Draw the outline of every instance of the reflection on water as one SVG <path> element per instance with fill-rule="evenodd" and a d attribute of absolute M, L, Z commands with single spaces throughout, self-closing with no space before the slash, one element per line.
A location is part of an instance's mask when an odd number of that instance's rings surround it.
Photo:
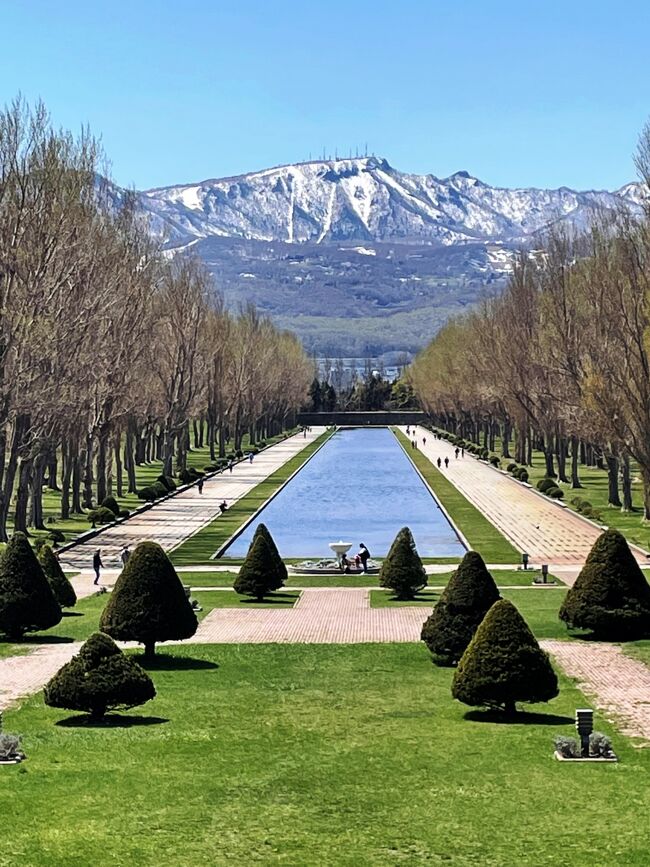
<path fill-rule="evenodd" d="M 385 556 L 398 530 L 405 525 L 412 530 L 420 556 L 445 557 L 462 556 L 466 550 L 389 429 L 350 429 L 337 432 L 263 510 L 226 551 L 225 556 L 240 557 L 245 555 L 257 525 L 260 521 L 267 525 L 283 557 L 332 557 L 328 543 L 340 539 L 354 543 L 350 553 L 355 553 L 360 542 L 364 542 L 373 556 Z"/>

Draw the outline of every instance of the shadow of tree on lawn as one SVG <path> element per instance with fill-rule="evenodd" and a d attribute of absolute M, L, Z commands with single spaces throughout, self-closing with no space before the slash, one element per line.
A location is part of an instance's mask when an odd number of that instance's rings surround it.
<path fill-rule="evenodd" d="M 127 728 L 141 726 L 147 726 L 163 724 L 169 722 L 170 719 L 153 716 L 140 716 L 114 713 L 116 714 L 108 714 L 102 719 L 94 719 L 86 714 L 82 714 L 76 715 L 57 721 L 55 725 L 68 728 Z"/>
<path fill-rule="evenodd" d="M 513 715 L 509 715 L 502 712 L 490 709 L 482 710 L 477 709 L 466 712 L 463 718 L 469 721 L 483 723 L 494 723 L 508 725 L 544 725 L 555 726 L 572 724 L 576 721 L 571 717 L 550 713 L 543 713 L 528 711 L 519 711 Z"/>
<path fill-rule="evenodd" d="M 132 658 L 143 668 L 148 671 L 169 671 L 192 670 L 215 670 L 219 668 L 218 663 L 205 659 L 162 653 L 156 655 L 154 659 L 145 659 L 143 654 L 133 654 Z"/>

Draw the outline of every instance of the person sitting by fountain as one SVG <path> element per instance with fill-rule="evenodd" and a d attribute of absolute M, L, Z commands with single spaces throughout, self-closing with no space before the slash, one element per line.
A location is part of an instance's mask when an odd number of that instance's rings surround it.
<path fill-rule="evenodd" d="M 350 574 L 351 571 L 350 566 L 351 565 L 345 553 L 342 553 L 339 565 L 341 570 L 345 574 Z"/>
<path fill-rule="evenodd" d="M 367 574 L 367 563 L 370 557 L 370 553 L 364 543 L 360 543 L 360 549 L 355 559 L 356 559 L 360 562 L 363 572 Z"/>

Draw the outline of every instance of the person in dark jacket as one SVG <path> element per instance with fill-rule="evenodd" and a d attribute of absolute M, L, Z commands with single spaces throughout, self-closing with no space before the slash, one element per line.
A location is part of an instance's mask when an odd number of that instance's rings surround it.
<path fill-rule="evenodd" d="M 367 548 L 364 543 L 360 543 L 360 549 L 358 555 L 364 573 L 367 573 L 367 564 L 370 554 Z"/>
<path fill-rule="evenodd" d="M 104 567 L 101 558 L 101 553 L 100 549 L 97 549 L 94 554 L 93 559 L 93 568 L 95 572 L 95 576 L 94 585 L 97 585 L 99 583 L 100 575 L 100 569 Z"/>

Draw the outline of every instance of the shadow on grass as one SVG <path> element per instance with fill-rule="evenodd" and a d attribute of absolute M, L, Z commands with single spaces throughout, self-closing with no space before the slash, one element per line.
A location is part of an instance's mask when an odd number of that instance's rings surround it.
<path fill-rule="evenodd" d="M 6 643 L 11 644 L 17 647 L 32 645 L 49 644 L 70 643 L 75 640 L 73 637 L 43 634 L 35 634 L 24 636 L 19 640 L 6 640 L 0 643 Z"/>
<path fill-rule="evenodd" d="M 94 719 L 86 714 L 72 716 L 56 722 L 55 725 L 68 728 L 127 728 L 141 726 L 148 726 L 162 724 L 169 722 L 168 718 L 164 718 L 153 716 L 140 716 L 120 714 L 109 714 L 101 720 Z"/>
<path fill-rule="evenodd" d="M 85 612 L 73 611 L 63 611 L 62 614 L 63 617 L 81 617 L 86 616 Z"/>
<path fill-rule="evenodd" d="M 166 654 L 157 654 L 154 659 L 149 660 L 144 658 L 143 654 L 134 654 L 133 659 L 143 668 L 148 671 L 206 670 L 215 670 L 219 668 L 218 664 L 212 661 L 204 659 Z"/>
<path fill-rule="evenodd" d="M 538 712 L 520 711 L 513 715 L 509 715 L 495 710 L 472 710 L 464 713 L 464 719 L 469 721 L 483 723 L 494 723 L 508 725 L 551 725 L 555 726 L 572 724 L 576 721 L 571 717 L 551 713 L 547 714 Z"/>
<path fill-rule="evenodd" d="M 413 597 L 403 598 L 390 593 L 389 600 L 392 602 L 410 602 L 431 603 L 435 602 L 440 594 L 435 589 L 431 588 L 423 591 L 418 591 Z M 443 590 L 442 586 L 439 590 Z"/>
<path fill-rule="evenodd" d="M 269 603 L 274 604 L 294 604 L 298 598 L 299 594 L 285 593 L 270 593 L 260 600 L 253 597 L 243 597 L 240 601 L 245 604 L 261 604 L 268 605 Z"/>

